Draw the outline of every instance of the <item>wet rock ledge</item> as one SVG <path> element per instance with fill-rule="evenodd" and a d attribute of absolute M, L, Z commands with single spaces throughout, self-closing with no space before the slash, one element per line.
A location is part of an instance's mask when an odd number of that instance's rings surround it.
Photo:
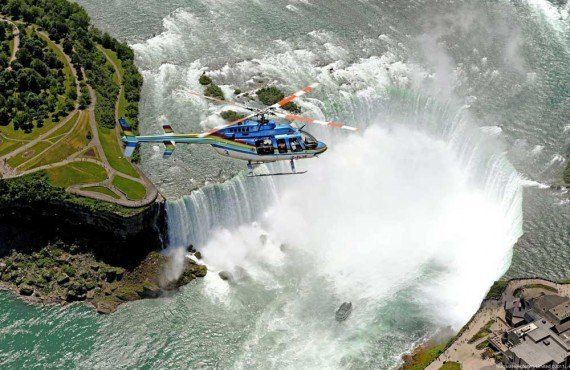
<path fill-rule="evenodd" d="M 50 304 L 67 304 L 72 302 L 83 301 L 93 306 L 100 313 L 112 313 L 123 303 L 146 298 L 157 298 L 169 291 L 175 290 L 197 278 L 205 276 L 207 271 L 206 266 L 186 257 L 182 275 L 177 280 L 167 281 L 164 273 L 170 262 L 170 258 L 156 251 L 152 251 L 138 264 L 130 270 L 98 261 L 92 253 L 82 251 L 76 246 L 57 242 L 32 253 L 23 253 L 14 250 L 0 258 L 0 288 L 14 292 L 28 302 Z"/>

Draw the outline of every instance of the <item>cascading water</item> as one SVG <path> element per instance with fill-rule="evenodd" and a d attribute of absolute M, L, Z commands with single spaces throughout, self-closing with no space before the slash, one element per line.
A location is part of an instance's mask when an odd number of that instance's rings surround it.
<path fill-rule="evenodd" d="M 186 248 L 191 244 L 199 246 L 204 245 L 208 240 L 213 230 L 222 227 L 234 228 L 253 220 L 270 204 L 275 200 L 276 192 L 273 182 L 268 180 L 249 181 L 241 175 L 221 184 L 214 184 L 206 186 L 192 193 L 177 200 L 167 202 L 166 210 L 167 214 L 169 246 L 173 248 Z"/>

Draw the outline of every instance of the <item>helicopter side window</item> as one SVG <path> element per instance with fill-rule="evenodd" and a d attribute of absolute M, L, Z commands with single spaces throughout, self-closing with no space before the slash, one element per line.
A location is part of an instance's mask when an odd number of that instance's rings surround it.
<path fill-rule="evenodd" d="M 277 139 L 277 146 L 279 153 L 287 153 L 287 146 L 285 140 L 286 139 Z"/>
<path fill-rule="evenodd" d="M 265 138 L 267 139 L 257 140 L 255 142 L 257 150 L 257 154 L 262 155 L 269 155 L 274 154 L 274 148 L 272 145 L 271 139 Z"/>

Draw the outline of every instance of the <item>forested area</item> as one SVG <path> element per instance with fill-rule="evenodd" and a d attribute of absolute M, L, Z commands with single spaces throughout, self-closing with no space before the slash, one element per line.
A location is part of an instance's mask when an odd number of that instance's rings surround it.
<path fill-rule="evenodd" d="M 107 63 L 104 54 L 95 46 L 98 42 L 105 47 L 116 51 L 125 71 L 124 82 L 126 99 L 129 103 L 126 110 L 128 117 L 133 125 L 137 126 L 138 107 L 137 103 L 140 97 L 140 89 L 142 85 L 142 78 L 133 63 L 134 56 L 132 50 L 126 45 L 119 42 L 106 34 L 102 34 L 90 25 L 89 17 L 82 7 L 66 0 L 0 0 L 0 11 L 15 20 L 36 24 L 46 31 L 54 42 L 62 44 L 65 52 L 70 56 L 73 63 L 78 72 L 78 79 L 82 80 L 81 66 L 85 71 L 87 80 L 95 91 L 97 96 L 96 115 L 99 124 L 110 128 L 115 126 L 114 112 L 119 88 L 113 81 L 113 71 Z"/>
<path fill-rule="evenodd" d="M 140 99 L 140 92 L 143 81 L 142 77 L 134 64 L 134 54 L 131 48 L 127 45 L 113 38 L 107 33 L 101 34 L 98 29 L 93 29 L 92 31 L 97 42 L 105 48 L 112 50 L 117 53 L 117 56 L 120 60 L 124 71 L 123 78 L 123 82 L 125 93 L 125 97 L 128 103 L 125 110 L 125 114 L 135 131 L 138 129 L 138 103 Z"/>
<path fill-rule="evenodd" d="M 20 28 L 20 42 L 15 61 L 8 65 L 10 52 L 7 41 L 12 38 L 12 26 L 2 21 L 0 31 L 0 40 L 2 40 L 2 53 L 0 57 L 0 125 L 6 125 L 13 123 L 15 129 L 30 132 L 36 127 L 41 127 L 48 118 L 57 119 L 73 109 L 73 104 L 75 91 L 65 91 L 63 65 L 56 55 L 47 45 L 32 29 Z"/>
<path fill-rule="evenodd" d="M 5 22 L 0 22 L 0 69 L 2 70 L 8 67 L 11 52 L 10 49 L 10 43 L 13 38 L 13 27 L 9 24 Z"/>

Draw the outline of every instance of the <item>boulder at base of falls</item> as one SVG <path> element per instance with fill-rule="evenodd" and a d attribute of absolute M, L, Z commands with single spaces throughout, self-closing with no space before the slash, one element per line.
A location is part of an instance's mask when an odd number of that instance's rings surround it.
<path fill-rule="evenodd" d="M 233 280 L 233 276 L 229 272 L 225 271 L 222 271 L 218 274 L 221 279 L 225 281 L 231 281 Z"/>

